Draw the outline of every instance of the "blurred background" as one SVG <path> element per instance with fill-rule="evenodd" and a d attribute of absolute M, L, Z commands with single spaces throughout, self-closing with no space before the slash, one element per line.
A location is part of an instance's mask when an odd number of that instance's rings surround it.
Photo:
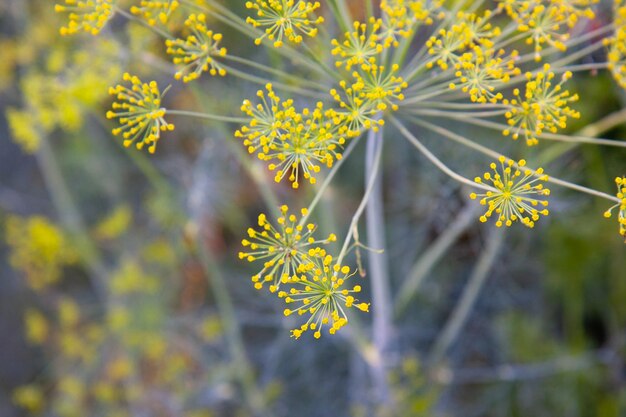
<path fill-rule="evenodd" d="M 116 15 L 99 36 L 62 37 L 57 33 L 64 20 L 49 0 L 1 0 L 0 15 L 0 416 L 120 417 L 315 416 L 626 417 L 626 255 L 615 222 L 602 218 L 607 202 L 563 190 L 553 189 L 550 216 L 541 220 L 534 231 L 518 226 L 502 232 L 478 222 L 477 205 L 466 198 L 468 191 L 446 177 L 405 143 L 389 134 L 383 171 L 387 250 L 394 301 L 394 328 L 388 356 L 389 396 L 395 412 L 377 402 L 369 347 L 370 315 L 359 314 L 359 332 L 351 328 L 334 337 L 291 339 L 288 332 L 297 321 L 283 317 L 281 300 L 253 289 L 249 279 L 255 268 L 238 260 L 241 238 L 260 212 L 270 211 L 261 198 L 268 188 L 292 208 L 306 207 L 316 192 L 312 186 L 295 191 L 275 183 L 265 167 L 247 155 L 232 133 L 238 126 L 171 117 L 177 128 L 161 139 L 155 156 L 122 146 L 104 115 L 111 102 L 106 89 L 120 82 L 124 70 L 172 87 L 166 96 L 166 107 L 238 115 L 239 104 L 258 89 L 232 78 L 203 77 L 191 88 L 171 80 L 172 71 L 160 37 L 144 27 Z M 613 176 L 625 174 L 626 151 L 584 145 L 568 151 L 544 167 L 565 178 L 614 194 Z M 364 147 L 360 145 L 346 162 L 313 217 L 323 231 L 336 231 L 340 238 L 362 196 Z M 626 107 L 626 95 L 605 71 L 575 77 L 570 87 L 584 98 L 575 106 L 583 115 L 572 131 Z M 424 132 L 423 141 L 451 165 L 482 173 L 485 158 L 469 159 L 464 151 Z M 249 59 L 283 66 L 237 32 L 214 21 L 214 26 Z M 599 5 L 595 26 L 610 22 L 611 2 Z M 626 139 L 626 124 L 604 133 L 607 138 Z M 244 2 L 225 2 L 236 13 L 245 17 Z M 182 15 L 171 20 L 172 31 L 185 20 Z M 458 126 L 468 138 L 482 133 Z M 601 55 L 580 61 L 605 59 Z"/>

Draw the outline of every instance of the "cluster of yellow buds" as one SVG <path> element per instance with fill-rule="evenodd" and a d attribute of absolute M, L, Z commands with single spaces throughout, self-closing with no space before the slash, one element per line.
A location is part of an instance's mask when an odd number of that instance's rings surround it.
<path fill-rule="evenodd" d="M 250 262 L 263 261 L 263 268 L 251 277 L 256 289 L 260 290 L 267 284 L 271 293 L 275 293 L 289 305 L 298 303 L 298 306 L 284 309 L 284 315 L 288 316 L 294 313 L 310 316 L 307 322 L 292 331 L 292 336 L 297 339 L 307 330 L 314 330 L 314 338 L 319 338 L 324 325 L 329 325 L 329 333 L 333 334 L 348 322 L 343 307 L 349 308 L 355 307 L 363 311 L 369 311 L 369 304 L 358 301 L 353 294 L 360 292 L 362 287 L 355 285 L 351 288 L 345 288 L 345 281 L 352 275 L 349 267 L 340 265 L 320 246 L 336 241 L 336 236 L 332 233 L 325 239 L 317 239 L 313 237 L 316 227 L 313 223 L 307 223 L 309 213 L 307 209 L 302 209 L 300 218 L 294 214 L 290 214 L 287 206 L 280 206 L 280 215 L 276 221 L 278 226 L 274 226 L 263 213 L 258 216 L 258 229 L 248 228 L 248 238 L 241 240 L 245 251 L 239 252 L 239 257 Z"/>
<path fill-rule="evenodd" d="M 516 98 L 502 102 L 510 108 L 505 114 L 509 128 L 502 131 L 505 136 L 512 135 L 513 139 L 517 139 L 523 133 L 528 145 L 536 145 L 538 141 L 537 137 L 545 131 L 555 133 L 560 129 L 564 129 L 567 125 L 567 117 L 580 118 L 579 112 L 570 108 L 568 103 L 578 101 L 578 95 L 569 93 L 569 91 L 562 89 L 562 84 L 572 77 L 572 73 L 568 71 L 563 74 L 559 83 L 554 85 L 553 81 L 555 74 L 551 72 L 549 64 L 545 64 L 543 70 L 536 74 L 526 73 L 527 82 L 524 97 L 521 97 L 519 89 L 515 89 L 513 93 Z"/>
<path fill-rule="evenodd" d="M 493 173 L 486 172 L 482 178 L 476 177 L 475 182 L 483 186 L 486 191 L 480 194 L 471 193 L 470 198 L 475 199 L 480 198 L 479 203 L 487 206 L 487 211 L 480 217 L 480 221 L 484 222 L 495 213 L 497 218 L 496 223 L 497 228 L 503 225 L 508 227 L 518 220 L 530 228 L 534 227 L 534 223 L 539 219 L 539 215 L 548 215 L 549 211 L 545 208 L 548 204 L 548 200 L 539 200 L 534 196 L 548 196 L 551 192 L 540 183 L 548 180 L 548 176 L 543 173 L 543 169 L 532 170 L 525 168 L 526 163 L 524 159 L 516 163 L 512 160 L 500 157 L 499 166 L 495 163 L 489 164 Z M 538 210 L 538 206 L 545 207 Z"/>
<path fill-rule="evenodd" d="M 55 12 L 62 13 L 69 13 L 68 17 L 69 21 L 66 26 L 61 27 L 60 32 L 61 35 L 71 35 L 83 31 L 96 36 L 113 15 L 113 0 L 65 0 L 63 4 L 55 4 Z"/>
<path fill-rule="evenodd" d="M 485 49 L 475 46 L 471 52 L 463 54 L 460 58 L 455 75 L 458 81 L 450 83 L 450 89 L 456 89 L 458 86 L 463 92 L 468 93 L 472 102 L 483 103 L 496 103 L 504 98 L 502 93 L 496 91 L 511 79 L 510 78 L 520 74 L 521 70 L 515 66 L 515 60 L 518 55 L 516 51 L 506 57 L 504 50 Z"/>
<path fill-rule="evenodd" d="M 343 42 L 333 39 L 330 44 L 334 47 L 330 52 L 335 58 L 337 67 L 344 67 L 348 71 L 354 66 L 360 65 L 368 62 L 369 58 L 379 55 L 391 43 L 386 43 L 384 37 L 379 33 L 382 25 L 382 20 L 371 17 L 366 24 L 356 21 L 353 24 L 353 31 L 344 33 L 345 38 Z"/>
<path fill-rule="evenodd" d="M 138 149 L 142 149 L 146 144 L 150 153 L 154 153 L 161 131 L 169 131 L 174 130 L 174 125 L 165 120 L 166 109 L 161 106 L 161 93 L 156 82 L 144 83 L 136 76 L 125 73 L 122 80 L 132 83 L 130 88 L 122 85 L 118 85 L 109 89 L 109 93 L 115 97 L 117 101 L 112 104 L 112 110 L 107 112 L 106 117 L 110 119 L 117 118 L 121 126 L 112 130 L 113 135 L 121 134 L 124 140 L 123 144 L 127 147 L 134 143 Z"/>
<path fill-rule="evenodd" d="M 297 272 L 284 281 L 292 286 L 288 291 L 281 291 L 277 294 L 290 306 L 284 310 L 284 315 L 289 316 L 293 314 L 304 315 L 309 315 L 308 320 L 298 328 L 291 330 L 292 337 L 297 339 L 308 330 L 313 331 L 314 338 L 320 338 L 325 325 L 329 326 L 328 333 L 333 334 L 348 323 L 344 308 L 350 308 L 354 307 L 365 312 L 369 312 L 369 303 L 360 302 L 353 296 L 361 291 L 361 285 L 346 287 L 346 281 L 354 274 L 349 267 L 338 264 L 333 257 L 320 248 L 316 248 L 310 251 L 310 256 L 298 266 Z M 297 306 L 291 307 L 291 303 Z"/>
<path fill-rule="evenodd" d="M 283 47 L 285 39 L 295 44 L 300 44 L 303 40 L 303 35 L 310 37 L 316 37 L 318 30 L 315 26 L 323 23 L 324 19 L 320 16 L 315 16 L 315 12 L 320 6 L 319 2 L 310 2 L 299 0 L 256 0 L 246 2 L 246 8 L 256 10 L 257 17 L 248 17 L 246 22 L 256 28 L 260 27 L 265 28 L 263 35 L 255 39 L 255 42 L 258 46 L 266 36 L 273 44 L 275 48 Z"/>
<path fill-rule="evenodd" d="M 575 1 L 561 0 L 527 0 L 523 1 L 511 0 L 500 0 L 500 8 L 506 10 L 507 14 L 516 22 L 520 31 L 530 33 L 526 42 L 530 45 L 534 44 L 536 61 L 541 60 L 541 52 L 547 44 L 564 52 L 567 48 L 565 43 L 570 37 L 568 30 L 578 22 L 579 17 L 583 16 L 590 19 L 595 16 L 591 6 L 599 0 L 579 0 Z"/>
<path fill-rule="evenodd" d="M 419 24 L 429 25 L 433 24 L 435 18 L 442 19 L 445 15 L 443 11 L 438 11 L 442 5 L 444 1 L 434 0 L 430 1 L 402 0 L 381 0 L 380 5 L 382 21 L 382 27 L 381 32 L 384 39 L 391 40 L 394 46 L 398 46 L 399 42 L 399 38 L 407 38 L 412 35 Z"/>
<path fill-rule="evenodd" d="M 256 153 L 260 160 L 271 162 L 267 167 L 275 173 L 275 181 L 280 183 L 286 176 L 294 188 L 299 188 L 301 177 L 313 184 L 317 181 L 314 175 L 320 171 L 322 165 L 332 167 L 335 161 L 342 158 L 341 149 L 345 142 L 342 132 L 342 118 L 334 109 L 325 109 L 319 101 L 313 109 L 305 108 L 299 112 L 293 107 L 291 99 L 281 103 L 280 98 L 274 93 L 272 85 L 266 86 L 267 93 L 260 89 L 257 93 L 262 102 L 254 106 L 247 99 L 242 106 L 242 111 L 251 118 L 250 123 L 236 132 L 235 137 L 244 137 L 244 144 L 250 153 Z"/>
<path fill-rule="evenodd" d="M 130 12 L 135 15 L 143 17 L 147 21 L 149 25 L 154 26 L 158 22 L 166 24 L 171 14 L 178 8 L 180 4 L 178 0 L 140 0 L 139 6 L 133 6 L 130 8 Z"/>
<path fill-rule="evenodd" d="M 183 65 L 183 68 L 176 72 L 175 79 L 181 79 L 186 82 L 199 78 L 203 71 L 208 71 L 210 75 L 215 76 L 215 75 L 226 76 L 226 70 L 214 59 L 217 57 L 222 57 L 226 56 L 227 51 L 225 47 L 220 47 L 219 44 L 222 39 L 222 34 L 216 33 L 206 27 L 206 18 L 204 14 L 191 14 L 185 22 L 185 26 L 192 32 L 185 40 L 181 39 L 166 40 L 167 53 L 173 56 L 173 63 L 177 65 Z"/>
<path fill-rule="evenodd" d="M 248 238 L 242 240 L 242 244 L 246 250 L 239 252 L 239 258 L 252 262 L 259 260 L 264 262 L 263 269 L 251 277 L 256 289 L 262 289 L 265 283 L 270 283 L 269 288 L 271 292 L 277 291 L 284 280 L 295 273 L 298 267 L 308 256 L 308 251 L 312 246 L 334 242 L 337 236 L 330 234 L 326 239 L 317 240 L 312 236 L 316 229 L 316 225 L 302 221 L 309 215 L 307 209 L 302 209 L 300 219 L 294 214 L 290 214 L 288 206 L 284 205 L 280 207 L 281 216 L 276 220 L 277 228 L 272 224 L 263 213 L 259 214 L 258 219 L 259 230 L 248 228 Z"/>

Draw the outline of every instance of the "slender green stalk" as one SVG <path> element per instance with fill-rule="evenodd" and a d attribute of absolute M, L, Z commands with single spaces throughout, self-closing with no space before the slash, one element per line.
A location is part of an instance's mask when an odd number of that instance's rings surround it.
<path fill-rule="evenodd" d="M 382 142 L 379 142 L 376 149 L 373 160 L 374 161 L 370 171 L 370 177 L 367 181 L 367 185 L 360 204 L 354 214 L 349 225 L 346 237 L 344 241 L 340 252 L 337 258 L 337 263 L 340 265 L 347 252 L 350 243 L 352 240 L 355 227 L 356 228 L 361 216 L 370 197 L 373 189 L 380 165 L 382 152 Z"/>
<path fill-rule="evenodd" d="M 192 117 L 197 118 L 220 122 L 235 123 L 241 124 L 249 122 L 249 118 L 243 118 L 227 116 L 218 115 L 207 113 L 196 112 L 180 110 L 171 110 L 167 109 L 166 113 L 171 115 Z"/>
<path fill-rule="evenodd" d="M 301 85 L 306 85 L 320 90 L 325 92 L 329 89 L 327 87 L 317 82 L 300 77 L 294 75 L 278 69 L 264 65 L 255 61 L 249 60 L 245 58 L 227 54 L 222 59 L 228 60 L 249 66 L 254 68 L 259 69 L 268 73 L 273 74 L 284 79 L 288 79 Z"/>
<path fill-rule="evenodd" d="M 275 81 L 271 81 L 262 77 L 256 76 L 237 69 L 228 65 L 222 64 L 225 70 L 232 75 L 247 81 L 262 85 L 265 85 L 270 82 L 276 89 L 280 89 L 316 99 L 327 99 L 328 95 L 324 93 L 313 91 L 303 88 Z"/>
<path fill-rule="evenodd" d="M 407 109 L 404 111 L 418 116 L 422 115 L 447 118 L 457 120 L 466 123 L 489 128 L 500 131 L 511 128 L 508 125 L 485 120 L 477 119 L 465 116 L 456 116 L 456 112 L 449 112 L 431 109 L 423 109 Z M 537 139 L 541 139 L 582 144 L 588 144 L 619 147 L 626 147 L 626 141 L 622 141 L 607 139 L 602 139 L 579 136 L 570 136 L 545 132 L 537 135 Z"/>
<path fill-rule="evenodd" d="M 375 164 L 379 164 L 384 144 L 383 137 L 383 127 L 377 131 L 369 130 L 366 149 L 365 172 L 366 183 L 373 179 L 371 195 L 366 205 L 366 224 L 368 247 L 378 250 L 368 252 L 369 275 L 372 289 L 372 302 L 375 307 L 372 312 L 373 318 L 372 336 L 374 345 L 382 360 L 375 369 L 375 382 L 379 403 L 392 407 L 388 384 L 387 365 L 385 359 L 390 345 L 392 333 L 392 313 L 387 254 L 383 251 L 386 247 L 385 236 L 385 225 L 383 209 L 383 201 L 382 176 L 374 174 Z"/>
<path fill-rule="evenodd" d="M 495 159 L 497 159 L 504 155 L 476 143 L 464 137 L 439 126 L 430 123 L 423 120 L 414 118 L 410 121 L 419 125 L 441 134 L 445 137 L 459 143 L 478 151 Z M 582 186 L 549 176 L 547 181 L 564 187 L 619 203 L 621 201 L 615 196 Z M 518 167 L 517 162 L 512 165 Z"/>
<path fill-rule="evenodd" d="M 392 123 L 396 126 L 405 138 L 412 144 L 428 159 L 436 166 L 450 177 L 462 183 L 470 186 L 484 189 L 488 191 L 492 191 L 492 188 L 475 182 L 456 173 L 448 167 L 431 152 L 412 134 L 394 117 L 391 118 Z"/>

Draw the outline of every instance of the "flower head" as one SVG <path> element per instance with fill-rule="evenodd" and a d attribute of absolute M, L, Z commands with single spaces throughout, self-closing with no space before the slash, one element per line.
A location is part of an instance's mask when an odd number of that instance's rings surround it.
<path fill-rule="evenodd" d="M 164 119 L 166 109 L 161 107 L 161 93 L 156 82 L 144 83 L 136 76 L 125 73 L 122 80 L 131 82 L 130 88 L 120 85 L 110 88 L 108 92 L 118 100 L 112 104 L 112 110 L 107 112 L 107 119 L 117 118 L 121 126 L 112 130 L 114 135 L 121 134 L 124 140 L 123 144 L 127 147 L 134 143 L 138 149 L 142 149 L 146 144 L 150 153 L 155 153 L 156 145 L 160 137 L 161 131 L 174 130 L 174 125 Z"/>
<path fill-rule="evenodd" d="M 537 199 L 536 196 L 548 196 L 551 192 L 540 183 L 548 180 L 548 176 L 543 173 L 543 169 L 532 170 L 524 168 L 526 162 L 522 159 L 516 164 L 512 160 L 500 157 L 499 166 L 495 163 L 490 164 L 493 175 L 487 171 L 482 178 L 476 177 L 475 182 L 482 185 L 486 192 L 481 194 L 471 193 L 470 198 L 475 199 L 480 197 L 479 203 L 488 207 L 484 215 L 480 217 L 481 222 L 485 222 L 495 212 L 497 216 L 496 226 L 501 227 L 502 225 L 511 226 L 513 222 L 520 220 L 524 225 L 532 228 L 541 215 L 549 215 L 547 208 L 548 201 Z"/>
<path fill-rule="evenodd" d="M 503 99 L 503 95 L 496 90 L 501 87 L 510 80 L 511 76 L 519 75 L 520 71 L 515 65 L 516 51 L 508 56 L 504 55 L 504 50 L 496 51 L 475 46 L 472 51 L 464 54 L 460 58 L 460 62 L 456 65 L 457 69 L 455 73 L 457 81 L 450 84 L 450 89 L 455 89 L 459 87 L 464 92 L 469 94 L 472 102 L 484 103 L 488 102 L 495 103 Z"/>
<path fill-rule="evenodd" d="M 303 39 L 303 35 L 313 37 L 317 35 L 318 30 L 315 26 L 320 24 L 324 21 L 323 17 L 319 17 L 315 16 L 315 10 L 321 6 L 319 2 L 310 2 L 299 0 L 256 0 L 246 2 L 246 8 L 256 10 L 257 17 L 248 17 L 246 22 L 257 28 L 261 27 L 265 28 L 265 32 L 262 36 L 255 39 L 255 42 L 258 46 L 266 36 L 272 42 L 275 48 L 281 47 L 286 39 L 291 42 L 297 44 L 301 43 Z"/>
<path fill-rule="evenodd" d="M 185 39 L 166 40 L 167 53 L 173 56 L 173 60 L 174 64 L 183 66 L 175 75 L 175 79 L 181 79 L 186 82 L 196 79 L 200 76 L 203 71 L 208 71 L 211 76 L 219 75 L 222 76 L 226 75 L 226 71 L 215 58 L 225 56 L 227 52 L 226 48 L 218 46 L 222 38 L 222 34 L 213 32 L 207 28 L 205 23 L 206 19 L 204 14 L 193 14 L 185 21 L 185 25 L 192 33 Z"/>
<path fill-rule="evenodd" d="M 130 8 L 130 12 L 135 15 L 143 17 L 147 21 L 149 25 L 153 26 L 158 22 L 165 24 L 173 12 L 178 8 L 180 4 L 178 0 L 140 0 L 139 6 L 133 6 Z"/>
<path fill-rule="evenodd" d="M 342 93 L 335 89 L 330 89 L 330 94 L 339 105 L 339 109 L 335 113 L 343 119 L 340 128 L 340 133 L 349 137 L 355 137 L 359 135 L 362 129 L 370 129 L 377 131 L 379 127 L 384 125 L 384 120 L 377 116 L 380 111 L 376 102 L 366 98 L 364 92 L 365 84 L 357 77 L 354 83 L 348 84 L 344 79 L 339 82 Z"/>
<path fill-rule="evenodd" d="M 335 39 L 331 41 L 333 48 L 330 53 L 335 57 L 337 67 L 344 67 L 349 70 L 356 65 L 360 65 L 368 61 L 369 58 L 374 57 L 381 53 L 385 48 L 391 45 L 391 37 L 386 42 L 384 37 L 379 33 L 382 25 L 382 20 L 371 17 L 366 24 L 356 21 L 353 24 L 353 31 L 344 33 L 345 40 L 342 43 Z"/>
<path fill-rule="evenodd" d="M 287 176 L 294 189 L 299 187 L 301 176 L 312 184 L 316 182 L 315 174 L 321 170 L 321 165 L 332 167 L 335 160 L 342 159 L 341 148 L 345 144 L 345 139 L 339 132 L 339 118 L 334 110 L 325 110 L 319 101 L 314 109 L 304 108 L 301 113 L 293 112 L 293 118 L 279 129 L 277 137 L 268 147 L 268 151 L 257 154 L 259 158 L 266 161 L 276 161 L 268 165 L 269 171 L 275 171 L 275 181 L 279 182 Z"/>
<path fill-rule="evenodd" d="M 246 250 L 239 253 L 239 258 L 252 262 L 259 260 L 264 262 L 263 267 L 259 272 L 252 276 L 252 280 L 256 289 L 261 289 L 265 283 L 270 283 L 269 288 L 272 293 L 278 290 L 283 281 L 297 272 L 298 268 L 308 257 L 308 251 L 312 246 L 336 241 L 336 235 L 332 234 L 323 240 L 317 240 L 312 236 L 317 227 L 312 223 L 304 224 L 303 220 L 308 214 L 307 209 L 302 209 L 300 221 L 295 214 L 290 214 L 287 205 L 280 207 L 281 215 L 277 220 L 277 227 L 270 223 L 265 214 L 259 214 L 258 219 L 259 230 L 248 228 L 248 238 L 241 241 Z"/>
<path fill-rule="evenodd" d="M 361 288 L 358 284 L 351 287 L 345 286 L 346 282 L 353 274 L 348 266 L 342 266 L 336 263 L 332 256 L 322 249 L 318 248 L 312 250 L 307 260 L 298 267 L 297 273 L 290 276 L 284 281 L 292 286 L 289 291 L 280 291 L 278 295 L 290 306 L 284 310 L 284 315 L 288 316 L 296 313 L 300 315 L 309 315 L 308 321 L 296 329 L 292 330 L 292 337 L 297 339 L 308 330 L 314 331 L 314 338 L 320 338 L 324 326 L 328 326 L 328 333 L 333 334 L 348 322 L 344 308 L 350 308 L 354 307 L 365 312 L 369 312 L 369 304 L 357 300 L 353 295 L 361 292 Z"/>
<path fill-rule="evenodd" d="M 408 85 L 401 76 L 397 75 L 399 67 L 396 63 L 389 68 L 384 66 L 380 66 L 373 62 L 361 66 L 362 74 L 354 71 L 353 75 L 358 82 L 364 86 L 359 89 L 363 98 L 372 103 L 377 110 L 384 111 L 389 107 L 394 111 L 398 109 L 397 102 L 404 100 L 404 95 L 402 92 Z"/>
<path fill-rule="evenodd" d="M 616 196 L 621 201 L 619 202 L 608 209 L 604 214 L 605 218 L 610 218 L 614 209 L 618 209 L 618 214 L 619 234 L 624 238 L 626 243 L 626 177 L 616 177 L 615 181 L 617 188 L 617 192 Z"/>
<path fill-rule="evenodd" d="M 69 21 L 67 25 L 60 28 L 60 35 L 71 35 L 83 31 L 94 35 L 98 34 L 113 14 L 113 0 L 65 0 L 63 4 L 55 4 L 55 12 L 64 13 L 69 13 Z"/>
<path fill-rule="evenodd" d="M 577 101 L 579 97 L 575 94 L 571 95 L 568 90 L 562 90 L 562 84 L 572 76 L 571 72 L 564 73 L 559 83 L 555 85 L 552 80 L 556 76 L 550 69 L 549 65 L 545 63 L 543 70 L 534 75 L 530 73 L 525 74 L 527 79 L 525 95 L 523 99 L 518 89 L 513 90 L 515 98 L 511 100 L 506 100 L 502 102 L 510 107 L 505 116 L 510 127 L 502 132 L 506 136 L 512 134 L 513 139 L 517 139 L 522 134 L 525 138 L 528 145 L 534 145 L 538 143 L 537 137 L 545 131 L 555 133 L 560 129 L 565 129 L 568 117 L 575 118 L 581 117 L 579 113 L 569 107 L 569 103 Z"/>
<path fill-rule="evenodd" d="M 267 92 L 260 90 L 256 94 L 261 102 L 253 106 L 252 101 L 245 99 L 241 107 L 241 111 L 250 117 L 250 122 L 235 132 L 236 137 L 244 138 L 243 144 L 247 147 L 248 152 L 252 154 L 258 151 L 266 153 L 269 152 L 269 147 L 278 136 L 280 129 L 290 124 L 294 116 L 295 110 L 291 99 L 283 101 L 276 94 L 271 83 L 265 85 Z"/>
<path fill-rule="evenodd" d="M 461 52 L 472 40 L 472 33 L 467 30 L 465 22 L 461 22 L 453 25 L 448 29 L 440 29 L 436 36 L 432 36 L 426 43 L 428 49 L 428 53 L 433 56 L 432 60 L 427 63 L 427 68 L 432 68 L 435 63 L 443 70 L 447 70 L 450 66 L 454 67 L 460 60 Z"/>

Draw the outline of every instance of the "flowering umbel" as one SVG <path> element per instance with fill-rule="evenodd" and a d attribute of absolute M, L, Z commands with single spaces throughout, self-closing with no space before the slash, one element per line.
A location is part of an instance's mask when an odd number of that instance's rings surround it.
<path fill-rule="evenodd" d="M 308 321 L 296 329 L 292 330 L 292 337 L 297 339 L 307 330 L 314 331 L 314 338 L 320 338 L 324 326 L 329 326 L 328 333 L 333 334 L 348 322 L 344 308 L 350 308 L 355 307 L 362 311 L 369 312 L 369 304 L 357 300 L 353 295 L 361 291 L 360 285 L 355 285 L 350 288 L 345 285 L 347 280 L 352 276 L 350 267 L 338 264 L 333 257 L 320 248 L 313 249 L 306 261 L 299 265 L 297 272 L 284 281 L 293 285 L 289 291 L 280 291 L 278 295 L 290 306 L 284 310 L 284 315 L 288 316 L 295 313 L 299 315 L 309 315 Z M 296 304 L 292 308 L 291 304 Z"/>
<path fill-rule="evenodd" d="M 186 82 L 199 78 L 202 72 L 207 71 L 213 76 L 217 75 L 226 76 L 226 71 L 215 58 L 225 57 L 227 52 L 226 48 L 218 46 L 222 38 L 222 34 L 216 33 L 206 27 L 206 18 L 204 14 L 193 14 L 185 21 L 185 25 L 192 33 L 184 40 L 182 39 L 166 40 L 167 53 L 173 56 L 173 63 L 182 67 L 175 75 L 175 79 L 181 79 Z"/>
<path fill-rule="evenodd" d="M 174 125 L 164 119 L 166 109 L 161 107 L 161 93 L 155 80 L 145 84 L 136 76 L 125 73 L 123 77 L 124 81 L 130 82 L 130 87 L 119 85 L 109 88 L 109 93 L 115 96 L 117 101 L 112 104 L 112 110 L 107 112 L 107 119 L 117 118 L 121 126 L 112 130 L 113 135 L 123 135 L 123 144 L 127 147 L 134 143 L 137 149 L 142 149 L 146 144 L 150 153 L 154 153 L 162 131 L 174 130 Z"/>
<path fill-rule="evenodd" d="M 255 42 L 258 46 L 266 36 L 273 43 L 274 47 L 279 48 L 284 44 L 285 39 L 296 44 L 302 43 L 303 35 L 313 37 L 317 35 L 318 30 L 315 26 L 322 23 L 324 21 L 323 17 L 316 17 L 314 11 L 320 7 L 320 2 L 310 2 L 299 0 L 255 0 L 246 2 L 246 8 L 256 10 L 257 17 L 248 17 L 246 22 L 250 24 L 256 28 L 260 27 L 265 28 L 263 35 L 255 39 Z"/>
<path fill-rule="evenodd" d="M 514 89 L 513 93 L 516 98 L 502 101 L 510 108 L 505 115 L 510 128 L 503 131 L 504 136 L 512 135 L 513 139 L 517 139 L 520 135 L 524 136 L 528 145 L 536 145 L 538 141 L 537 137 L 546 131 L 553 133 L 566 127 L 568 117 L 579 118 L 580 113 L 570 108 L 568 103 L 578 101 L 578 95 L 572 95 L 566 90 L 562 90 L 562 84 L 572 77 L 572 73 L 568 71 L 563 74 L 559 83 L 555 85 L 553 81 L 555 74 L 550 71 L 550 65 L 545 63 L 543 70 L 534 75 L 530 73 L 526 73 L 527 82 L 524 97 L 521 97 L 519 89 Z"/>
<path fill-rule="evenodd" d="M 480 218 L 480 222 L 484 222 L 496 212 L 496 226 L 511 226 L 513 222 L 520 220 L 524 225 L 532 228 L 541 215 L 549 215 L 549 211 L 545 208 L 549 201 L 537 199 L 536 196 L 548 196 L 551 192 L 540 183 L 548 180 L 548 176 L 543 173 L 543 169 L 532 170 L 525 168 L 526 160 L 521 160 L 516 164 L 512 160 L 500 157 L 499 168 L 495 162 L 490 164 L 493 174 L 486 172 L 482 178 L 476 177 L 475 182 L 484 186 L 486 192 L 481 194 L 473 193 L 469 194 L 472 199 L 480 198 L 479 203 L 487 206 L 487 211 Z"/>
<path fill-rule="evenodd" d="M 263 269 L 251 277 L 256 289 L 261 289 L 265 283 L 270 283 L 269 289 L 272 293 L 278 290 L 282 282 L 296 272 L 298 268 L 308 257 L 308 249 L 315 245 L 336 241 L 336 235 L 330 234 L 325 240 L 317 240 L 312 236 L 317 227 L 313 223 L 304 224 L 303 220 L 308 214 L 307 209 L 302 209 L 300 222 L 295 214 L 290 214 L 288 206 L 284 205 L 280 207 L 281 216 L 277 219 L 277 227 L 270 223 L 265 214 L 259 214 L 258 219 L 258 226 L 262 229 L 258 230 L 248 228 L 248 238 L 241 241 L 247 251 L 239 253 L 239 258 L 252 262 L 259 260 L 264 262 Z"/>

